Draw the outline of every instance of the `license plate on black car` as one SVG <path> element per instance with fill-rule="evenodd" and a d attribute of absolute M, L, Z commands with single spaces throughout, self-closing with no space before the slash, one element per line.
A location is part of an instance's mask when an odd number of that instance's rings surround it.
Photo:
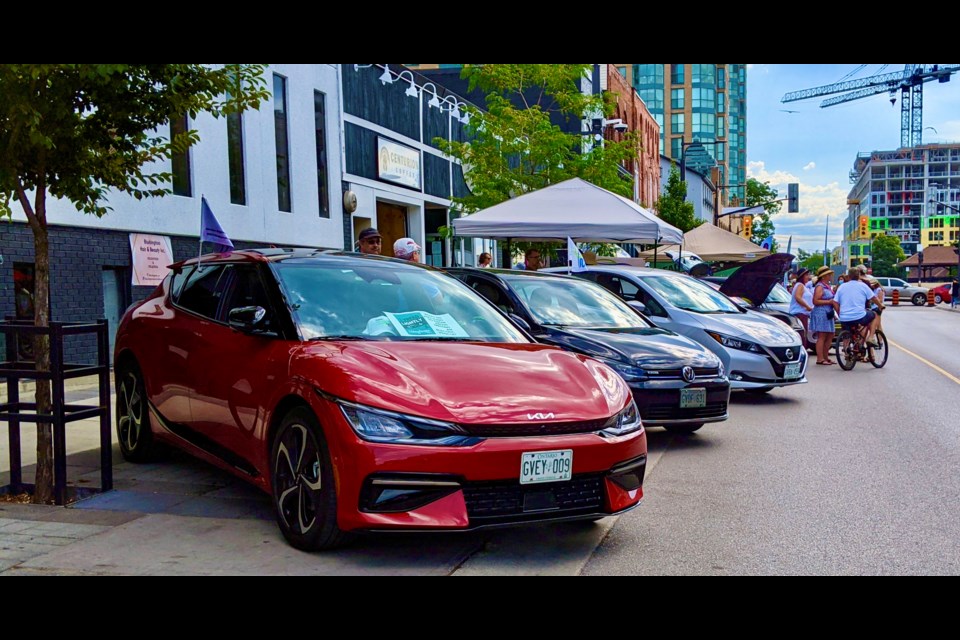
<path fill-rule="evenodd" d="M 703 408 L 706 404 L 706 389 L 702 388 L 696 388 L 692 389 L 680 389 L 680 408 Z"/>

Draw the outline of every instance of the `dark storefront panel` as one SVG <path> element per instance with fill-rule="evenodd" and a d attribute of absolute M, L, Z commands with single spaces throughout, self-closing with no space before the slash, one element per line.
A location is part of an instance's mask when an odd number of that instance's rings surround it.
<path fill-rule="evenodd" d="M 424 179 L 425 192 L 432 195 L 444 198 L 450 198 L 450 163 L 442 158 L 433 155 L 429 153 L 423 153 Z"/>
<path fill-rule="evenodd" d="M 341 64 L 344 112 L 377 124 L 415 140 L 420 140 L 420 125 L 418 115 L 420 100 L 405 94 L 410 85 L 408 80 L 410 73 L 405 73 L 403 79 L 396 79 L 395 74 L 401 72 L 401 67 L 395 65 L 391 67 L 394 73 L 394 83 L 384 85 L 378 80 L 383 71 L 380 67 L 372 66 L 355 70 L 353 64 Z M 422 80 L 416 83 L 422 84 Z"/>

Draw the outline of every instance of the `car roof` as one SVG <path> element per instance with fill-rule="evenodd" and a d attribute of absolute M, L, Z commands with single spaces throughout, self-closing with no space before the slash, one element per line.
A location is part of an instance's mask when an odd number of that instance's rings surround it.
<path fill-rule="evenodd" d="M 403 266 L 440 271 L 430 266 L 406 260 L 344 251 L 304 248 L 285 248 L 269 247 L 265 248 L 246 249 L 195 257 L 172 264 L 169 268 L 173 269 L 194 265 L 198 263 L 209 264 L 247 262 L 253 263 L 262 262 L 282 262 L 292 260 L 327 264 L 331 263 L 340 264 L 347 268 L 360 266 L 387 265 Z"/>
<path fill-rule="evenodd" d="M 629 265 L 616 264 L 614 265 L 590 265 L 586 267 L 586 271 L 597 272 L 622 273 L 626 272 L 638 276 L 682 276 L 693 277 L 686 274 L 670 270 L 635 266 Z M 542 270 L 550 273 L 554 273 L 567 271 L 565 267 Z"/>
<path fill-rule="evenodd" d="M 510 277 L 519 277 L 549 279 L 576 279 L 563 273 L 558 273 L 538 271 L 495 269 L 483 269 L 472 267 L 455 267 L 444 270 L 452 274 L 461 273 L 467 273 L 479 275 L 491 275 L 499 277 L 509 276 Z"/>

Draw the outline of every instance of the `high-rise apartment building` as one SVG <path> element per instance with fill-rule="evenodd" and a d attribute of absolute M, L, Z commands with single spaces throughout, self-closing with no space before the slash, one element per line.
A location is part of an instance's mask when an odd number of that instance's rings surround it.
<path fill-rule="evenodd" d="M 636 90 L 660 126 L 660 153 L 680 163 L 683 153 L 687 153 L 687 165 L 708 176 L 714 161 L 719 169 L 719 185 L 722 190 L 721 200 L 725 204 L 745 202 L 746 184 L 746 64 L 617 64 L 617 68 Z"/>
<path fill-rule="evenodd" d="M 872 240 L 880 235 L 892 235 L 899 238 L 905 253 L 909 256 L 926 247 L 950 245 L 960 238 L 957 209 L 960 205 L 960 144 L 940 144 L 858 154 L 850 176 L 854 185 L 848 196 L 848 213 L 844 227 L 844 261 L 848 265 L 870 262 Z M 946 203 L 952 207 L 938 207 L 936 203 Z"/>

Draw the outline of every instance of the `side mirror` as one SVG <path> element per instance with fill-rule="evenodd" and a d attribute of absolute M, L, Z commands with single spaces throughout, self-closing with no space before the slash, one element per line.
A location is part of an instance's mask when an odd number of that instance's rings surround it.
<path fill-rule="evenodd" d="M 516 314 L 511 313 L 507 315 L 515 324 L 528 333 L 532 332 L 532 329 L 528 322 L 524 319 Z"/>
<path fill-rule="evenodd" d="M 228 324 L 233 328 L 246 333 L 252 333 L 262 329 L 266 315 L 266 311 L 263 307 L 257 306 L 250 306 L 231 309 L 228 314 Z"/>
<path fill-rule="evenodd" d="M 647 314 L 647 309 L 645 305 L 641 302 L 637 300 L 628 301 L 628 305 L 637 311 L 645 315 Z"/>

